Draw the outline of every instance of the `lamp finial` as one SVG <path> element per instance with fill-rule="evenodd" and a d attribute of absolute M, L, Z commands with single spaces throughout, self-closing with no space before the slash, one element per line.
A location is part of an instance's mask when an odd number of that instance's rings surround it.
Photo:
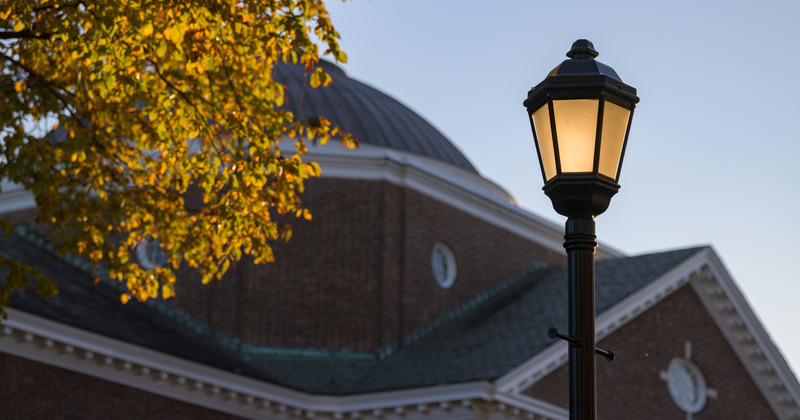
<path fill-rule="evenodd" d="M 566 53 L 566 56 L 572 59 L 593 59 L 600 54 L 595 50 L 593 45 L 591 41 L 584 39 L 578 39 L 573 43 L 570 51 Z"/>

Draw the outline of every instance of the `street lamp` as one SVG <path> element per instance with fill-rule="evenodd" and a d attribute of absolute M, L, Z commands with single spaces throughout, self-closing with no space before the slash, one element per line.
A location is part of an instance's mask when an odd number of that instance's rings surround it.
<path fill-rule="evenodd" d="M 634 109 L 639 100 L 635 88 L 624 84 L 612 68 L 594 59 L 598 54 L 590 41 L 582 39 L 575 41 L 566 56 L 570 57 L 549 73 L 545 80 L 532 88 L 523 104 L 527 108 L 545 185 L 543 189 L 558 213 L 567 217 L 564 247 L 568 255 L 569 297 L 569 334 L 561 334 L 553 327 L 548 333 L 552 338 L 559 337 L 569 342 L 570 398 L 570 420 L 595 420 L 596 413 L 595 352 L 613 360 L 613 352 L 595 349 L 595 320 L 594 253 L 597 247 L 594 218 L 607 209 L 611 198 L 619 189 L 618 179 Z"/>

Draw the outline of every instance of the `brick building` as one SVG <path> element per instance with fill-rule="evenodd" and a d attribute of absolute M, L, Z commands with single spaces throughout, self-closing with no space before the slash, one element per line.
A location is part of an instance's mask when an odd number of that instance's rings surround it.
<path fill-rule="evenodd" d="M 331 65 L 335 83 L 320 90 L 303 89 L 304 75 L 298 68 L 281 67 L 275 75 L 288 86 L 288 104 L 300 119 L 324 115 L 354 134 L 362 144 L 355 152 L 332 146 L 311 146 L 310 157 L 321 164 L 323 176 L 308 183 L 303 199 L 315 214 L 312 222 L 296 222 L 291 244 L 275 246 L 276 263 L 260 266 L 240 262 L 224 280 L 203 287 L 191 272 L 181 273 L 176 300 L 119 304 L 120 285 L 104 280 L 94 286 L 90 266 L 78 258 L 57 258 L 31 219 L 36 206 L 29 194 L 9 186 L 0 197 L 0 212 L 17 223 L 16 235 L 0 237 L 0 254 L 36 265 L 61 284 L 59 300 L 41 300 L 31 293 L 15 295 L 0 334 L 0 412 L 3 418 L 326 419 L 566 419 L 567 395 L 566 344 L 547 338 L 548 327 L 567 328 L 566 276 L 561 227 L 519 208 L 502 188 L 483 178 L 458 149 L 421 117 L 388 96 L 352 79 Z M 600 419 L 800 419 L 800 385 L 712 248 L 704 247 L 628 256 L 605 246 L 598 250 L 597 276 L 598 344 L 617 353 L 615 362 L 598 361 L 598 408 Z M 161 264 L 142 255 L 142 264 Z"/>

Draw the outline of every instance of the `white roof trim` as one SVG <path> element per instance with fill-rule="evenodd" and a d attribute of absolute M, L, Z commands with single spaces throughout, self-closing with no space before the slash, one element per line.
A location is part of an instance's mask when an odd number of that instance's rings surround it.
<path fill-rule="evenodd" d="M 0 181 L 0 188 L 3 192 L 0 192 L 0 214 L 4 214 L 21 210 L 34 208 L 36 205 L 33 194 L 26 190 L 25 190 L 23 186 L 4 180 Z"/>
<path fill-rule="evenodd" d="M 308 394 L 186 360 L 69 326 L 8 307 L 9 316 L 0 329 L 0 351 L 20 357 L 87 375 L 199 406 L 250 419 L 326 418 L 383 418 L 397 414 L 407 419 L 422 419 L 459 420 L 475 418 L 475 410 L 505 411 L 510 410 L 523 418 L 541 420 L 563 420 L 564 410 L 541 401 L 520 400 L 515 396 L 495 396 L 493 383 L 475 382 L 348 396 L 332 396 Z"/>
<path fill-rule="evenodd" d="M 760 390 L 781 420 L 800 420 L 800 384 L 783 357 L 766 332 L 712 247 L 699 252 L 663 275 L 658 279 L 597 317 L 597 340 L 601 339 L 618 329 L 688 282 L 693 288 Z M 522 391 L 567 362 L 567 345 L 560 340 L 496 381 L 497 393 L 518 394 L 524 400 L 534 400 L 521 394 Z"/>
<path fill-rule="evenodd" d="M 495 183 L 470 171 L 434 159 L 396 150 L 364 144 L 355 150 L 349 150 L 338 145 L 330 144 L 308 147 L 307 160 L 317 162 L 321 168 L 323 178 L 344 179 L 354 179 L 389 182 L 395 185 L 411 189 L 489 223 L 558 252 L 563 252 L 563 227 L 517 206 L 512 196 Z M 597 258 L 607 258 L 625 256 L 623 252 L 604 244 L 598 248 Z"/>
<path fill-rule="evenodd" d="M 691 285 L 754 381 L 780 419 L 785 420 L 800 420 L 800 384 L 791 369 L 756 315 L 717 254 L 710 249 L 706 251 L 709 263 L 705 266 L 703 275 L 693 279 Z"/>
<path fill-rule="evenodd" d="M 517 394 L 513 394 L 497 393 L 496 400 L 500 402 L 511 406 L 518 410 L 523 410 L 529 413 L 534 413 L 541 417 L 536 417 L 537 420 L 567 420 L 569 417 L 569 411 L 563 407 L 559 407 L 541 400 Z"/>

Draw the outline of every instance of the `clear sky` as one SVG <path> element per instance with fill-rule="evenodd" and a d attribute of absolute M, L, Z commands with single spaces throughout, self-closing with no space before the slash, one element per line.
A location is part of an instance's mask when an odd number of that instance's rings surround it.
<path fill-rule="evenodd" d="M 800 203 L 800 133 L 800 54 L 796 51 L 800 37 L 800 1 L 594 1 L 352 0 L 344 3 L 328 0 L 333 22 L 339 32 L 350 62 L 343 66 L 350 76 L 390 94 L 427 118 L 463 151 L 484 176 L 505 187 L 523 207 L 563 225 L 564 219 L 556 214 L 541 190 L 542 182 L 529 124 L 522 103 L 529 89 L 561 62 L 575 39 L 590 39 L 600 54 L 598 60 L 614 68 L 624 82 L 637 88 L 641 101 L 636 109 L 620 181 L 622 187 L 607 212 L 596 219 L 599 240 L 631 254 L 708 244 L 714 245 L 756 312 L 797 373 L 800 363 L 800 277 L 797 273 L 800 221 L 795 221 Z"/>

